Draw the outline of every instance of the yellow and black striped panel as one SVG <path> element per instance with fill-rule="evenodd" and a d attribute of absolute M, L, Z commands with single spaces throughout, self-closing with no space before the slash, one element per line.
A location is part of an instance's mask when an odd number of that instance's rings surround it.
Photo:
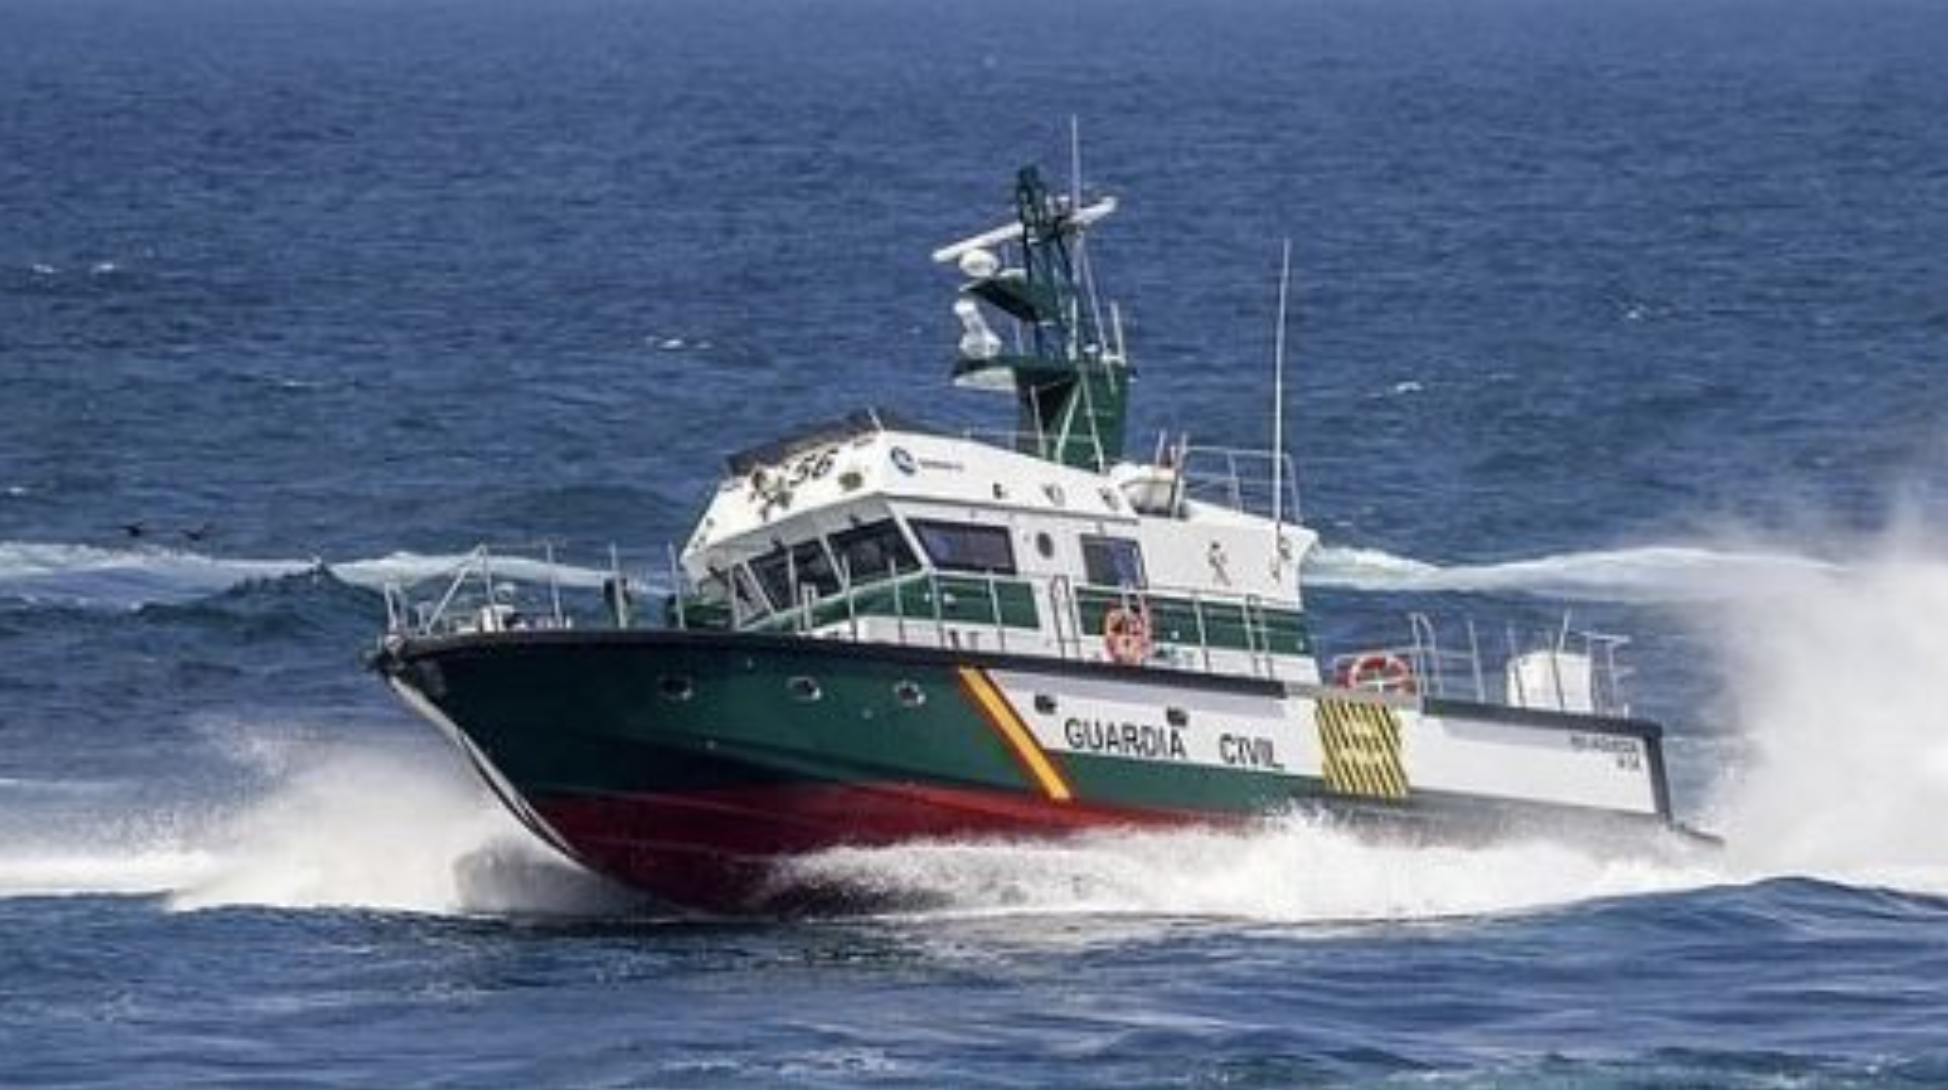
<path fill-rule="evenodd" d="M 1330 792 L 1382 799 L 1404 799 L 1410 792 L 1402 757 L 1400 723 L 1391 709 L 1383 705 L 1328 699 L 1317 702 L 1314 712 L 1323 754 L 1323 775 Z"/>

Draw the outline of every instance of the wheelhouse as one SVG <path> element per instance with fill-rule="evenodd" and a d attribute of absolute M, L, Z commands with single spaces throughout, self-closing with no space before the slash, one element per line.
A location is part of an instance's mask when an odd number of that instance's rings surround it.
<path fill-rule="evenodd" d="M 1248 511 L 1245 483 L 1202 481 L 1196 490 L 1176 470 L 1193 452 L 1165 444 L 1155 465 L 1120 464 L 1103 474 L 984 442 L 888 424 L 874 413 L 807 429 L 801 439 L 734 456 L 681 561 L 688 587 L 672 607 L 672 620 L 683 625 L 875 642 L 918 643 L 1302 680 L 1318 678 L 1298 590 L 1298 565 L 1314 539 L 1308 530 Z"/>

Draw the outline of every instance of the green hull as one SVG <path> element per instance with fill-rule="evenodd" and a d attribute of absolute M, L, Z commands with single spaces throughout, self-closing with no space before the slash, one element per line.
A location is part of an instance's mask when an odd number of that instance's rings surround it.
<path fill-rule="evenodd" d="M 1501 822 L 1518 813 L 1505 803 L 1417 794 L 1395 799 L 1348 797 L 1323 779 L 1278 768 L 1236 768 L 1135 759 L 1146 740 L 1129 729 L 1130 748 L 1109 752 L 1053 752 L 1035 744 L 986 678 L 990 671 L 1032 672 L 1054 682 L 1165 685 L 1171 701 L 1274 696 L 1283 690 L 1274 682 L 1006 655 L 744 634 L 652 631 L 531 631 L 405 641 L 382 653 L 378 665 L 409 700 L 456 735 L 512 810 L 539 834 L 595 869 L 673 900 L 719 907 L 774 900 L 772 862 L 838 845 L 880 845 L 918 837 L 1030 836 L 1101 826 L 1237 821 L 1295 805 L 1359 815 Z"/>

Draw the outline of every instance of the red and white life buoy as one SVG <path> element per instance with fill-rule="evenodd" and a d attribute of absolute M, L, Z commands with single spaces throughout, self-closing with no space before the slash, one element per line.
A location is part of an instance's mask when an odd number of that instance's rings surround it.
<path fill-rule="evenodd" d="M 1152 648 L 1151 627 L 1147 611 L 1140 605 L 1110 609 L 1104 617 L 1103 636 L 1106 650 L 1110 658 L 1117 663 L 1128 665 L 1140 664 L 1149 658 Z"/>
<path fill-rule="evenodd" d="M 1373 652 L 1356 656 L 1341 663 L 1337 672 L 1337 681 L 1343 687 L 1385 693 L 1413 694 L 1419 689 L 1411 663 L 1400 655 L 1384 652 Z"/>

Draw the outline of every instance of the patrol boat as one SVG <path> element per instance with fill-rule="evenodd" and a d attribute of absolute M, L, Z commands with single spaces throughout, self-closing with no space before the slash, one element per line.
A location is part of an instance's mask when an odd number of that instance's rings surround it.
<path fill-rule="evenodd" d="M 535 834 L 590 869 L 676 904 L 715 910 L 763 910 L 847 893 L 806 888 L 792 860 L 824 849 L 938 839 L 1046 837 L 1105 827 L 1241 822 L 1295 808 L 1419 835 L 1481 835 L 1528 827 L 1673 828 L 1659 726 L 1629 716 L 1618 689 L 1617 638 L 1565 632 L 1488 670 L 1472 636 L 1444 647 L 1428 619 L 1415 616 L 1403 646 L 1345 654 L 1320 666 L 1301 592 L 1307 555 L 1318 538 L 1301 524 L 1285 452 L 1210 448 L 1166 437 L 1144 459 L 1125 456 L 1131 372 L 1118 311 L 1099 300 L 1084 237 L 1116 204 L 1052 191 L 1032 167 L 1017 174 L 1011 220 L 932 255 L 960 275 L 955 383 L 1013 395 L 1015 427 L 996 440 L 951 434 L 869 410 L 733 455 L 648 618 L 635 608 L 645 577 L 516 558 L 482 547 L 423 599 L 415 587 L 388 588 L 389 625 L 372 662 L 399 695 L 456 742 L 508 809 Z"/>

